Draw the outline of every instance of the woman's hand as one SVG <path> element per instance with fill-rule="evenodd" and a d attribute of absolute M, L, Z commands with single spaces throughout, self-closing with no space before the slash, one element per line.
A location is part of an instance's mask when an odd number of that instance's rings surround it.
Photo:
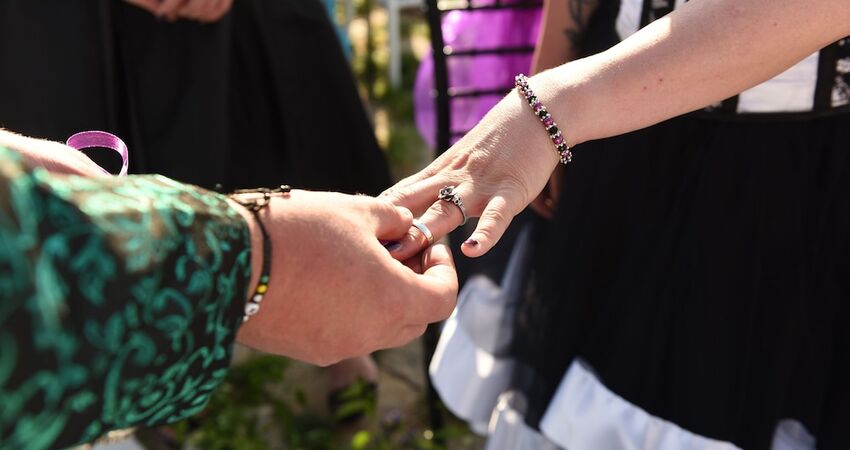
<path fill-rule="evenodd" d="M 286 197 L 277 197 L 260 213 L 273 242 L 270 285 L 259 312 L 243 325 L 238 336 L 240 342 L 266 352 L 286 355 L 320 365 L 325 365 L 380 349 L 403 345 L 422 334 L 428 324 L 448 318 L 456 305 L 457 279 L 450 253 L 445 246 L 434 246 L 404 264 L 394 259 L 378 240 L 394 240 L 404 235 L 411 225 L 412 215 L 407 209 L 395 207 L 387 201 L 368 197 L 304 191 L 294 191 Z M 262 249 L 262 241 L 252 215 L 241 209 L 253 228 L 254 249 Z M 259 267 L 262 251 L 255 250 L 253 267 Z M 253 287 L 259 275 L 255 269 Z"/>
<path fill-rule="evenodd" d="M 544 128 L 525 100 L 515 90 L 489 112 L 475 128 L 450 149 L 422 171 L 400 182 L 381 195 L 397 205 L 409 208 L 430 230 L 436 239 L 446 235 L 464 222 L 459 208 L 453 204 L 437 199 L 438 191 L 445 186 L 455 186 L 463 201 L 469 217 L 480 217 L 475 231 L 462 247 L 463 253 L 471 257 L 482 256 L 497 243 L 515 215 L 522 211 L 541 191 L 558 163 L 559 157 Z M 393 255 L 403 260 L 419 252 L 425 244 L 425 239 L 415 227 L 401 240 L 402 246 Z"/>

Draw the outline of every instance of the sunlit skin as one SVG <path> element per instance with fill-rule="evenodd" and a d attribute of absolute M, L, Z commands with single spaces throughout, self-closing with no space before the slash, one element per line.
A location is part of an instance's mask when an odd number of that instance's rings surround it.
<path fill-rule="evenodd" d="M 689 3 L 656 21 L 609 50 L 532 76 L 530 85 L 557 122 L 571 146 L 640 129 L 725 99 L 775 76 L 817 50 L 850 34 L 850 0 L 714 0 Z M 403 180 L 383 194 L 386 198 L 418 215 L 437 239 L 447 234 L 462 222 L 460 210 L 445 202 L 434 202 L 440 187 L 453 184 L 463 196 L 469 216 L 481 217 L 474 232 L 462 247 L 462 253 L 473 258 L 485 254 L 496 244 L 513 218 L 542 191 L 559 160 L 543 127 L 515 92 L 507 96 L 488 113 L 474 129 L 422 171 Z M 401 260 L 419 252 L 424 241 L 414 227 L 394 254 Z M 575 151 L 574 165 L 580 163 L 580 146 Z"/>

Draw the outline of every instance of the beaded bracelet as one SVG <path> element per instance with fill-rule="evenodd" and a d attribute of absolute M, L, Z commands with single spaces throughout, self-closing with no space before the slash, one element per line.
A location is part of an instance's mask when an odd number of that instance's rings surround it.
<path fill-rule="evenodd" d="M 515 84 L 520 94 L 525 98 L 532 109 L 543 124 L 551 139 L 560 158 L 560 163 L 567 165 L 572 159 L 572 154 L 568 146 L 564 137 L 551 116 L 533 92 L 529 85 L 527 75 L 520 74 L 515 77 Z"/>
<path fill-rule="evenodd" d="M 243 323 L 258 313 L 265 294 L 267 293 L 269 284 L 271 267 L 272 244 L 267 231 L 262 221 L 259 216 L 259 212 L 270 204 L 272 195 L 278 194 L 283 195 L 288 194 L 291 190 L 290 186 L 286 185 L 282 185 L 277 188 L 271 189 L 267 188 L 247 189 L 237 190 L 230 194 L 230 198 L 249 210 L 254 216 L 258 224 L 263 237 L 263 259 L 261 275 L 257 286 L 254 291 L 253 295 L 247 301 L 244 308 Z M 244 199 L 236 196 L 246 195 L 244 194 L 258 194 L 261 196 L 257 198 Z"/>

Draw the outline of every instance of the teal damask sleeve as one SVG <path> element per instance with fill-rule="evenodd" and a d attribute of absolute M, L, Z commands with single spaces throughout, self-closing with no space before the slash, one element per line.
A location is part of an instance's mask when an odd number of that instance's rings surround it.
<path fill-rule="evenodd" d="M 155 425 L 179 420 L 200 411 L 226 372 L 250 276 L 250 236 L 244 219 L 219 195 L 156 176 L 93 179 L 52 175 L 42 170 L 25 170 L 15 153 L 0 147 L 0 449 L 55 449 L 93 440 L 108 431 L 138 425 Z"/>

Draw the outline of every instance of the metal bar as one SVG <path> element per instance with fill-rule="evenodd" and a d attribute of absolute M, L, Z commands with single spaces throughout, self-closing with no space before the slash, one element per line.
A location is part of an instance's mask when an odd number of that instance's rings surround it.
<path fill-rule="evenodd" d="M 458 98 L 480 97 L 491 96 L 501 96 L 505 95 L 513 89 L 513 85 L 508 87 L 482 89 L 474 89 L 452 88 L 448 89 L 448 97 L 453 98 L 451 99 Z"/>
<path fill-rule="evenodd" d="M 477 4 L 471 1 L 448 1 L 444 0 L 438 2 L 441 12 L 447 12 L 455 10 L 478 11 L 498 10 L 521 9 L 525 9 L 538 8 L 542 6 L 542 1 L 528 1 L 512 3 L 504 3 L 500 1 L 489 4 Z"/>
<path fill-rule="evenodd" d="M 534 46 L 523 46 L 485 49 L 471 49 L 455 50 L 450 46 L 444 46 L 443 53 L 449 57 L 463 57 L 487 55 L 499 55 L 512 54 L 533 53 L 534 49 Z"/>
<path fill-rule="evenodd" d="M 494 4 L 486 5 L 470 5 L 461 9 L 468 11 L 484 11 L 499 10 L 522 9 L 527 9 L 540 8 L 542 4 L 540 3 L 516 3 L 514 4 L 506 4 L 498 5 Z M 444 10 L 445 12 L 450 10 Z"/>
<path fill-rule="evenodd" d="M 401 88 L 401 59 L 402 61 L 401 49 L 400 4 L 396 1 L 391 0 L 387 2 L 388 20 L 388 26 L 390 55 L 389 74 L 390 84 L 394 90 Z"/>
<path fill-rule="evenodd" d="M 450 126 L 449 77 L 446 58 L 442 51 L 433 52 L 436 112 L 437 147 L 436 151 L 439 155 L 450 147 L 450 138 L 449 134 Z M 438 0 L 427 0 L 427 17 L 430 30 L 432 49 L 441 49 L 445 47 L 442 31 L 442 13 L 438 8 Z"/>
<path fill-rule="evenodd" d="M 445 45 L 442 30 L 442 13 L 438 6 L 438 0 L 426 0 L 426 16 L 429 24 L 433 58 L 436 111 L 436 152 L 439 156 L 450 147 L 450 118 L 449 79 L 446 56 L 438 49 L 443 49 Z M 441 448 L 445 442 L 442 433 L 436 433 L 444 428 L 445 422 L 440 405 L 438 395 L 431 381 L 428 369 L 439 339 L 439 324 L 432 324 L 427 327 L 422 344 L 423 348 L 423 363 L 424 377 L 426 381 L 426 403 L 431 427 L 435 434 L 435 443 Z"/>

